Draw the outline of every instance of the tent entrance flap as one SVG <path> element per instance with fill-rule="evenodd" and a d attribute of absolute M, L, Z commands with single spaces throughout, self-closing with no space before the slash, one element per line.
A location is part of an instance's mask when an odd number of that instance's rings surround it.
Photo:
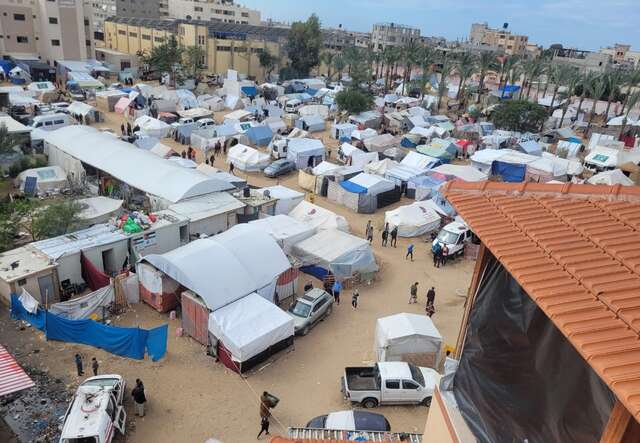
<path fill-rule="evenodd" d="M 610 390 L 563 335 L 502 265 L 492 256 L 487 263 L 471 313 L 459 366 L 454 379 L 453 391 L 463 417 L 479 442 L 506 443 L 517 441 L 542 442 L 599 442 L 616 399 Z"/>

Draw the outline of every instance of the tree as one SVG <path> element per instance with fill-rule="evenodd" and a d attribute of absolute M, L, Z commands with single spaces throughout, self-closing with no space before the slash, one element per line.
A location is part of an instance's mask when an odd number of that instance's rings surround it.
<path fill-rule="evenodd" d="M 8 153 L 13 151 L 16 146 L 20 145 L 20 139 L 14 134 L 9 132 L 7 127 L 5 123 L 0 123 L 0 154 Z"/>
<path fill-rule="evenodd" d="M 627 92 L 624 99 L 621 110 L 620 115 L 624 114 L 625 108 L 626 110 L 627 103 L 632 93 L 633 88 L 637 87 L 640 83 L 640 69 L 636 69 L 628 74 L 624 80 L 624 84 L 627 88 Z"/>
<path fill-rule="evenodd" d="M 320 64 L 320 50 L 322 46 L 322 37 L 320 25 L 320 21 L 317 15 L 313 14 L 304 22 L 294 22 L 292 25 L 288 35 L 287 52 L 288 57 L 291 63 L 291 67 L 296 76 L 303 77 L 308 76 L 312 68 Z"/>
<path fill-rule="evenodd" d="M 184 49 L 184 65 L 186 72 L 190 77 L 195 79 L 200 77 L 200 75 L 204 69 L 205 65 L 204 62 L 206 54 L 204 49 L 201 46 L 195 45 L 193 46 L 189 46 Z"/>
<path fill-rule="evenodd" d="M 411 77 L 411 72 L 414 66 L 418 64 L 420 60 L 420 56 L 421 46 L 416 40 L 411 40 L 403 46 L 401 50 L 401 56 L 404 63 L 403 80 L 402 95 L 406 95 L 406 89 Z"/>
<path fill-rule="evenodd" d="M 576 113 L 576 116 L 579 117 L 582 107 L 585 98 L 587 93 L 587 86 L 585 86 L 595 80 L 596 75 L 592 71 L 583 76 L 581 77 L 580 81 L 576 87 L 576 94 L 578 89 L 580 89 L 580 98 L 578 106 Z"/>
<path fill-rule="evenodd" d="M 341 55 L 338 55 L 334 57 L 333 61 L 333 65 L 337 72 L 339 76 L 338 81 L 342 81 L 343 72 L 346 67 L 346 63 L 344 59 Z"/>
<path fill-rule="evenodd" d="M 422 50 L 420 54 L 420 60 L 419 65 L 422 71 L 422 75 L 421 77 L 420 84 L 421 98 L 423 98 L 426 85 L 429 80 L 429 77 L 432 72 L 432 66 L 434 62 L 435 56 L 435 51 L 425 45 Z"/>
<path fill-rule="evenodd" d="M 150 53 L 143 53 L 141 57 L 143 64 L 147 65 L 150 71 L 161 73 L 166 72 L 171 73 L 171 79 L 174 85 L 177 80 L 177 76 L 180 74 L 179 69 L 180 65 L 183 60 L 183 47 L 179 45 L 175 35 L 171 35 L 168 40 L 158 46 L 154 46 Z"/>
<path fill-rule="evenodd" d="M 400 51 L 398 47 L 390 46 L 386 46 L 383 51 L 383 58 L 386 65 L 385 82 L 385 94 L 389 88 L 392 83 L 393 79 L 391 78 L 393 74 L 393 68 L 400 58 Z"/>
<path fill-rule="evenodd" d="M 483 52 L 480 56 L 478 60 L 479 76 L 479 86 L 478 95 L 476 103 L 480 103 L 481 97 L 483 93 L 485 79 L 488 71 L 497 67 L 496 58 L 495 54 L 492 52 Z"/>
<path fill-rule="evenodd" d="M 608 91 L 607 100 L 607 106 L 605 112 L 605 118 L 609 119 L 608 118 L 611 103 L 614 99 L 617 93 L 619 93 L 619 88 L 625 79 L 623 75 L 620 71 L 616 70 L 607 74 L 606 73 L 607 87 Z"/>
<path fill-rule="evenodd" d="M 458 87 L 457 100 L 460 100 L 464 95 L 464 90 L 466 81 L 472 76 L 475 71 L 476 65 L 476 60 L 474 56 L 469 52 L 466 51 L 461 54 L 456 63 L 455 68 L 460 78 Z"/>
<path fill-rule="evenodd" d="M 23 208 L 22 211 L 26 213 L 23 219 L 25 228 L 31 235 L 34 241 L 40 240 L 61 235 L 71 231 L 79 224 L 80 220 L 79 214 L 82 210 L 81 205 L 74 201 L 57 201 L 44 206 L 39 206 Z"/>
<path fill-rule="evenodd" d="M 563 95 L 566 100 L 563 105 L 563 109 L 559 127 L 563 127 L 562 126 L 572 98 L 576 93 L 578 86 L 581 84 L 583 77 L 577 70 L 573 70 L 571 74 L 567 79 L 565 86 L 567 87 L 566 91 Z"/>
<path fill-rule="evenodd" d="M 320 62 L 326 66 L 327 68 L 327 77 L 330 81 L 332 77 L 331 69 L 332 70 L 334 58 L 336 57 L 336 53 L 331 51 L 325 51 L 320 54 Z"/>
<path fill-rule="evenodd" d="M 259 60 L 260 66 L 264 69 L 265 73 L 265 78 L 269 78 L 273 70 L 276 66 L 279 60 L 276 56 L 272 55 L 266 48 L 261 52 L 259 54 Z"/>
<path fill-rule="evenodd" d="M 623 136 L 629 116 L 631 111 L 640 101 L 640 92 L 637 91 L 628 95 L 627 104 L 627 110 L 624 116 L 620 131 L 619 138 Z"/>
<path fill-rule="evenodd" d="M 534 60 L 529 60 L 524 63 L 523 66 L 525 77 L 525 82 L 521 91 L 520 97 L 522 100 L 522 95 L 524 92 L 526 82 L 526 87 L 527 89 L 526 96 L 527 100 L 529 98 L 533 82 L 539 79 L 543 72 L 543 62 L 539 59 L 532 59 Z"/>
<path fill-rule="evenodd" d="M 492 114 L 492 121 L 497 128 L 513 131 L 526 132 L 537 132 L 546 119 L 547 113 L 544 107 L 537 104 L 522 100 L 516 100 L 512 101 L 506 101 L 499 104 Z"/>
<path fill-rule="evenodd" d="M 585 84 L 585 86 L 593 102 L 586 132 L 589 133 L 592 123 L 595 114 L 597 102 L 601 99 L 607 88 L 607 80 L 604 75 L 593 78 L 589 83 Z"/>
<path fill-rule="evenodd" d="M 551 103 L 549 109 L 549 114 L 550 116 L 553 112 L 555 101 L 560 87 L 565 85 L 567 81 L 575 72 L 575 68 L 565 65 L 556 65 L 552 67 L 551 74 L 554 84 L 554 86 Z M 570 101 L 570 95 L 567 100 Z"/>
<path fill-rule="evenodd" d="M 371 109 L 373 105 L 373 96 L 369 93 L 358 88 L 350 87 L 336 94 L 335 100 L 340 111 L 345 111 L 351 114 L 357 114 Z"/>
<path fill-rule="evenodd" d="M 441 73 L 440 80 L 438 84 L 438 100 L 437 109 L 440 109 L 443 97 L 448 88 L 447 83 L 447 78 L 451 73 L 454 66 L 453 61 L 445 56 L 445 57 L 442 63 Z"/>

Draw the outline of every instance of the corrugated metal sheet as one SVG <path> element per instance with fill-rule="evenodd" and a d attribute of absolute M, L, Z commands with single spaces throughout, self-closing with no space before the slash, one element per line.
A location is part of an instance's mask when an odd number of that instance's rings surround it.
<path fill-rule="evenodd" d="M 0 397 L 15 392 L 32 387 L 35 385 L 35 384 L 6 349 L 0 344 Z"/>
<path fill-rule="evenodd" d="M 568 184 L 561 185 L 449 182 L 445 188 L 445 195 L 466 222 L 568 339 L 632 414 L 640 421 L 640 188 L 634 187 L 580 185 Z"/>

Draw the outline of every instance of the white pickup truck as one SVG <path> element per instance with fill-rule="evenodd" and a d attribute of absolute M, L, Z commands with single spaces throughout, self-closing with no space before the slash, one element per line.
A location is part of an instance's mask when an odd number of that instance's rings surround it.
<path fill-rule="evenodd" d="M 429 368 L 418 367 L 412 364 L 403 362 L 380 362 L 373 366 L 367 367 L 345 367 L 345 374 L 341 380 L 343 396 L 353 403 L 358 403 L 367 408 L 372 408 L 379 405 L 392 404 L 422 404 L 429 407 L 436 385 L 442 376 L 434 370 Z"/>
<path fill-rule="evenodd" d="M 114 437 L 116 428 L 123 436 L 125 432 L 126 414 L 123 404 L 126 382 L 120 375 L 110 374 L 91 377 L 84 381 L 78 388 L 75 395 L 64 416 L 64 422 L 59 443 L 110 443 Z"/>

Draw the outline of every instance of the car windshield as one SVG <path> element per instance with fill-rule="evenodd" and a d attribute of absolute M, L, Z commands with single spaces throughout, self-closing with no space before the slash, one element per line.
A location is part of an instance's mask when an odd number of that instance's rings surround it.
<path fill-rule="evenodd" d="M 422 373 L 418 367 L 412 364 L 408 364 L 413 380 L 417 382 L 420 386 L 424 387 L 425 385 L 425 381 Z"/>
<path fill-rule="evenodd" d="M 458 236 L 459 234 L 455 233 L 445 230 L 441 230 L 437 238 L 441 243 L 448 244 L 454 244 L 457 242 Z"/>
<path fill-rule="evenodd" d="M 311 310 L 311 306 L 308 304 L 299 301 L 299 300 L 295 302 L 295 304 L 290 308 L 290 312 L 294 315 L 305 318 L 308 317 L 309 314 Z"/>
<path fill-rule="evenodd" d="M 89 386 L 110 387 L 114 387 L 118 380 L 114 378 L 102 378 L 98 379 L 88 380 L 81 384 L 84 386 Z"/>

